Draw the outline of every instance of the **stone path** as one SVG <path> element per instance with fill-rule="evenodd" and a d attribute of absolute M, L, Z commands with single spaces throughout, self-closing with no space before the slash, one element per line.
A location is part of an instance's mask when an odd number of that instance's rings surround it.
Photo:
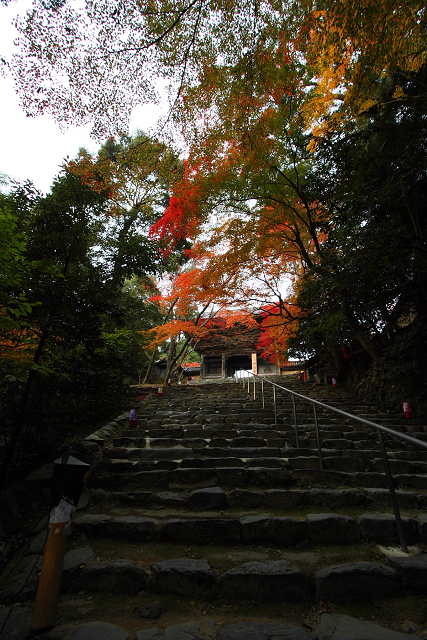
<path fill-rule="evenodd" d="M 219 631 L 215 631 L 215 622 L 212 618 L 201 623 L 188 623 L 172 625 L 163 629 L 157 627 L 136 631 L 135 640 L 210 640 L 214 638 L 218 640 L 312 640 L 313 637 L 319 640 L 406 640 L 409 632 L 414 640 L 423 640 L 413 633 L 414 628 L 399 632 L 387 629 L 371 622 L 359 620 L 346 615 L 323 614 L 313 636 L 301 627 L 272 622 L 260 623 L 251 622 L 224 624 Z M 97 621 L 76 625 L 64 625 L 56 627 L 41 636 L 45 640 L 132 640 L 127 631 L 109 623 Z M 25 619 L 18 621 L 18 616 L 13 615 L 2 636 L 10 640 L 25 640 L 31 636 L 28 611 Z"/>
<path fill-rule="evenodd" d="M 139 617 L 149 621 L 131 637 L 122 628 L 106 626 L 113 617 L 77 626 L 73 623 L 52 630 L 46 638 L 84 640 L 89 637 L 182 640 L 213 638 L 217 640 L 303 638 L 350 640 L 360 638 L 361 621 L 324 613 L 320 625 L 290 625 L 256 620 L 272 616 L 268 607 L 284 605 L 308 610 L 326 601 L 328 610 L 374 599 L 422 597 L 427 587 L 427 553 L 411 557 L 386 557 L 377 545 L 399 545 L 376 435 L 356 421 L 318 411 L 325 471 L 320 471 L 312 407 L 298 402 L 299 448 L 296 448 L 291 399 L 279 392 L 276 424 L 268 384 L 264 404 L 239 384 L 211 384 L 165 387 L 162 398 L 152 397 L 143 401 L 138 412 L 138 429 L 121 429 L 122 416 L 113 426 L 120 431 L 87 481 L 85 507 L 76 514 L 64 567 L 63 582 L 64 602 L 71 602 L 74 596 L 139 598 L 143 594 Z M 427 533 L 427 452 L 387 437 L 387 444 L 408 543 L 424 551 Z M 287 377 L 276 381 L 339 408 L 427 441 L 423 424 L 379 412 L 373 406 L 327 385 L 304 384 Z M 173 598 L 204 610 L 253 603 L 255 620 L 227 625 L 223 619 L 206 628 L 207 620 L 187 626 L 167 625 L 162 600 Z M 17 597 L 26 602 L 37 584 L 37 565 L 22 597 L 20 575 L 37 562 L 35 538 L 32 551 L 10 575 L 0 599 L 7 606 Z M 363 639 L 400 638 L 404 634 L 366 621 Z M 107 429 L 88 440 L 101 446 L 111 432 Z"/>

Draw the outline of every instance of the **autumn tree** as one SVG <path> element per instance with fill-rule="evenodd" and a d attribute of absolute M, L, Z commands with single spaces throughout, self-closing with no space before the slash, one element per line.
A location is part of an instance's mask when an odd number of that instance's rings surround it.
<path fill-rule="evenodd" d="M 106 213 L 108 221 L 103 238 L 102 253 L 111 265 L 111 276 L 117 285 L 123 283 L 124 279 L 132 274 L 141 276 L 158 273 L 161 268 L 170 269 L 179 264 L 186 241 L 178 243 L 176 252 L 169 251 L 165 252 L 160 243 L 149 238 L 149 229 L 163 213 L 168 202 L 173 184 L 182 173 L 182 164 L 173 148 L 152 138 L 140 131 L 133 136 L 122 135 L 117 141 L 110 137 L 95 155 L 90 155 L 85 150 L 81 150 L 77 159 L 68 163 L 68 171 L 80 178 L 83 184 L 98 192 L 107 192 Z"/>
<path fill-rule="evenodd" d="M 321 3 L 311 14 L 307 44 L 307 62 L 312 68 L 317 80 L 305 112 L 311 120 L 317 120 L 316 134 L 322 135 L 329 131 L 334 131 L 342 118 L 352 120 L 369 111 L 375 111 L 383 105 L 391 103 L 404 102 L 416 86 L 416 94 L 425 93 L 426 89 L 424 78 L 427 59 L 427 40 L 426 33 L 427 19 L 426 6 L 419 2 L 406 1 L 397 3 L 386 0 L 380 3 L 370 0 L 356 4 L 349 2 L 338 3 L 332 2 Z"/>
<path fill-rule="evenodd" d="M 246 128 L 257 111 L 276 107 L 298 85 L 305 98 L 305 119 L 319 134 L 333 128 L 343 118 L 355 116 L 379 102 L 378 85 L 386 76 L 394 87 L 391 96 L 394 101 L 404 98 L 406 80 L 416 81 L 426 61 L 426 13 L 424 4 L 418 0 L 396 3 L 386 0 L 380 3 L 370 0 L 360 3 L 306 0 L 256 3 L 225 1 L 219 4 L 194 0 L 183 3 L 158 0 L 148 6 L 132 2 L 123 7 L 109 1 L 95 2 L 91 0 L 81 7 L 69 1 L 58 3 L 36 2 L 27 15 L 17 21 L 20 51 L 10 64 L 24 107 L 29 116 L 50 111 L 60 123 L 93 121 L 94 133 L 102 138 L 108 133 L 126 131 L 132 107 L 155 100 L 157 77 L 171 84 L 171 105 L 176 115 L 198 134 L 205 119 L 220 120 L 226 128 Z"/>
<path fill-rule="evenodd" d="M 354 329 L 352 333 L 363 345 L 367 336 L 375 352 L 377 363 L 393 360 L 395 368 L 407 366 L 410 361 L 414 370 L 420 370 L 420 365 L 408 355 L 408 343 L 413 340 L 421 345 L 425 339 L 426 292 L 424 287 L 426 268 L 426 242 L 423 210 L 425 165 L 425 98 L 421 89 L 416 98 L 405 103 L 394 102 L 371 114 L 347 135 L 323 140 L 317 155 L 316 177 L 312 186 L 329 204 L 331 211 L 330 231 L 324 248 L 329 262 L 333 267 L 330 274 L 318 272 L 300 283 L 301 306 L 311 310 L 304 332 L 313 348 L 316 342 L 315 326 L 319 337 L 334 326 L 342 342 L 348 342 L 352 316 L 357 318 L 364 331 L 362 338 Z M 416 83 L 411 90 L 416 97 Z"/>
<path fill-rule="evenodd" d="M 197 341 L 210 330 L 209 321 L 217 315 L 230 312 L 229 307 L 236 303 L 233 299 L 233 283 L 222 272 L 217 279 L 214 272 L 198 267 L 183 269 L 180 274 L 169 279 L 168 287 L 163 289 L 162 293 L 156 296 L 156 301 L 165 316 L 162 324 L 151 329 L 152 339 L 152 348 L 165 344 L 168 352 L 166 378 L 170 377 L 181 363 L 185 360 L 194 347 L 197 351 Z"/>
<path fill-rule="evenodd" d="M 229 282 L 236 302 L 258 299 L 260 309 L 281 309 L 286 317 L 290 302 L 304 309 L 306 333 L 301 338 L 304 344 L 327 342 L 338 359 L 341 340 L 350 338 L 379 366 L 387 335 L 394 331 L 401 306 L 423 318 L 425 238 L 422 201 L 425 172 L 426 10 L 421 2 L 322 2 L 205 3 L 200 0 L 171 4 L 158 0 L 148 6 L 131 3 L 124 8 L 107 0 L 78 9 L 68 2 L 48 11 L 38 3 L 19 24 L 21 51 L 11 65 L 25 109 L 31 115 L 50 110 L 61 123 L 94 121 L 94 135 L 125 130 L 132 107 L 153 97 L 156 76 L 170 82 L 171 118 L 185 141 L 188 159 L 176 183 L 163 217 L 152 226 L 151 234 L 169 251 L 186 237 L 194 241 L 195 282 L 201 282 L 201 272 L 213 274 L 212 282 Z M 286 297 L 287 307 L 259 292 L 254 282 L 272 283 L 279 272 L 294 279 L 294 298 Z M 415 294 L 408 296 L 403 282 L 409 282 Z"/>

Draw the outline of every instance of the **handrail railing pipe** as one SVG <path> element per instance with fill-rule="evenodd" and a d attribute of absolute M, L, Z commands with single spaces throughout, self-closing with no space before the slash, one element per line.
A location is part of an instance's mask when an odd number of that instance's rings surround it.
<path fill-rule="evenodd" d="M 279 424 L 277 422 L 277 408 L 276 391 L 276 387 L 273 387 L 273 397 L 274 407 L 275 425 Z"/>
<path fill-rule="evenodd" d="M 394 488 L 393 479 L 385 446 L 383 435 L 381 431 L 378 431 L 378 437 L 382 455 L 391 500 L 395 516 L 399 538 L 403 552 L 408 554 L 408 550 L 399 508 Z"/>
<path fill-rule="evenodd" d="M 320 470 L 322 471 L 324 470 L 322 454 L 321 449 L 320 433 L 319 428 L 316 405 L 313 405 L 313 408 L 315 425 L 317 444 L 318 449 L 319 465 Z"/>
<path fill-rule="evenodd" d="M 262 408 L 265 409 L 265 404 L 264 387 L 264 380 L 262 377 L 261 381 L 262 399 Z"/>
<path fill-rule="evenodd" d="M 292 396 L 293 407 L 294 421 L 294 427 L 295 433 L 296 447 L 297 449 L 301 448 L 299 446 L 298 427 L 296 405 L 295 395 L 293 393 Z"/>
<path fill-rule="evenodd" d="M 384 441 L 383 434 L 387 434 L 421 448 L 427 451 L 427 442 L 422 441 L 407 434 L 399 432 L 366 419 L 326 404 L 298 393 L 260 376 L 254 374 L 254 378 L 259 377 L 263 381 L 267 382 L 273 386 L 273 395 L 275 422 L 277 425 L 277 413 L 276 388 L 281 390 L 291 395 L 293 403 L 294 420 L 294 424 L 296 440 L 296 447 L 299 448 L 297 417 L 296 406 L 296 397 L 313 405 L 314 417 L 320 470 L 324 470 L 322 457 L 320 433 L 317 412 L 317 407 L 337 414 L 349 419 L 363 424 L 375 429 L 377 433 L 391 500 L 395 516 L 397 530 L 401 546 L 404 553 L 408 553 L 408 550 L 399 508 L 394 487 L 393 478 L 391 471 Z"/>

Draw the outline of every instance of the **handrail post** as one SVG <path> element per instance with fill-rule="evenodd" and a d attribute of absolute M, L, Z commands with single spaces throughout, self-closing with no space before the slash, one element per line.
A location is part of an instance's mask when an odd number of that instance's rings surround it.
<path fill-rule="evenodd" d="M 313 406 L 315 425 L 317 442 L 319 461 L 319 467 L 322 472 L 324 470 L 323 463 L 321 448 L 320 435 L 318 421 L 317 413 L 317 409 L 315 404 L 313 404 Z"/>
<path fill-rule="evenodd" d="M 265 409 L 265 405 L 264 388 L 264 380 L 262 377 L 261 381 L 262 397 L 262 408 Z"/>
<path fill-rule="evenodd" d="M 254 375 L 253 378 L 253 399 L 256 400 L 256 380 Z"/>
<path fill-rule="evenodd" d="M 383 459 L 386 476 L 392 504 L 395 516 L 396 525 L 401 546 L 404 553 L 408 553 L 408 550 L 399 508 L 396 496 L 391 472 L 382 432 L 378 429 L 378 437 Z"/>
<path fill-rule="evenodd" d="M 249 395 L 250 391 L 250 377 L 248 374 L 248 385 L 247 392 Z"/>
<path fill-rule="evenodd" d="M 275 421 L 275 425 L 277 425 L 277 410 L 276 393 L 276 388 L 277 387 L 273 386 L 273 393 L 274 409 Z"/>
<path fill-rule="evenodd" d="M 295 434 L 296 444 L 296 448 L 299 449 L 299 445 L 298 428 L 297 420 L 296 405 L 295 396 L 293 393 L 292 395 L 293 408 L 294 418 L 294 424 Z"/>

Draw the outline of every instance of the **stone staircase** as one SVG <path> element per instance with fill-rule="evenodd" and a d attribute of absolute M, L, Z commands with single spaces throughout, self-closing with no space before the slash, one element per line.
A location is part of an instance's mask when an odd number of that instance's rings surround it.
<path fill-rule="evenodd" d="M 423 613 L 427 579 L 427 512 L 427 451 L 391 437 L 385 437 L 408 544 L 416 546 L 418 555 L 407 556 L 387 548 L 400 546 L 376 434 L 360 422 L 318 409 L 324 470 L 320 472 L 312 405 L 297 400 L 299 449 L 296 445 L 292 404 L 289 394 L 277 392 L 277 424 L 274 415 L 271 385 L 264 384 L 264 402 L 257 384 L 257 398 L 253 398 L 253 386 L 212 382 L 163 388 L 163 397 L 151 397 L 140 403 L 137 428 L 123 430 L 105 451 L 86 483 L 87 506 L 76 514 L 65 559 L 59 622 L 93 620 L 92 605 L 96 602 L 96 619 L 130 628 L 133 623 L 139 640 L 157 637 L 150 620 L 161 618 L 163 628 L 172 622 L 191 620 L 199 624 L 196 638 L 215 637 L 226 640 L 225 622 L 265 624 L 267 620 L 297 624 L 297 637 L 340 638 L 339 634 L 322 636 L 316 627 L 321 615 L 352 614 L 355 606 L 388 627 L 401 625 L 397 613 L 382 617 L 374 607 L 394 609 L 411 597 Z M 427 426 L 382 412 L 370 404 L 330 386 L 299 382 L 293 377 L 273 379 L 279 384 L 340 409 L 427 441 Z M 251 636 L 245 629 L 235 638 L 268 638 L 269 634 Z M 409 632 L 424 637 L 422 628 L 413 622 Z M 210 630 L 201 625 L 206 614 L 212 622 Z M 81 605 L 90 597 L 90 606 Z"/>

